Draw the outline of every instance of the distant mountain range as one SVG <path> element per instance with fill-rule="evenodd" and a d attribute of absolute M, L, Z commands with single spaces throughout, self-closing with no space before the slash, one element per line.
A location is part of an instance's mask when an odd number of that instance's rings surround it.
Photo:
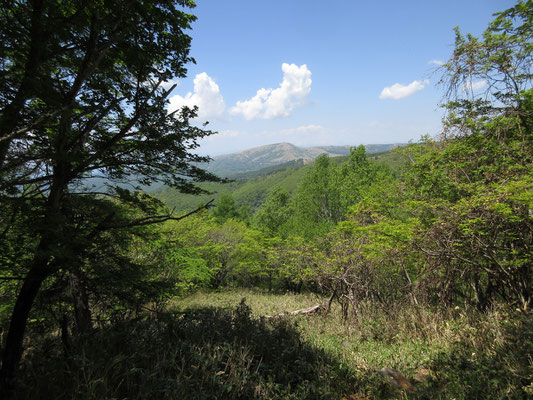
<path fill-rule="evenodd" d="M 237 174 L 260 170 L 264 168 L 297 160 L 301 160 L 305 164 L 310 162 L 322 154 L 326 154 L 331 157 L 336 156 L 346 155 L 350 153 L 350 146 L 329 146 L 299 147 L 289 143 L 277 143 L 258 147 L 235 153 L 215 157 L 207 166 L 202 165 L 203 168 L 222 177 L 231 177 Z M 374 153 L 388 151 L 403 144 L 373 144 L 369 145 L 365 145 L 367 153 Z"/>
<path fill-rule="evenodd" d="M 263 162 L 271 149 L 272 162 L 279 162 L 285 153 L 282 149 L 288 149 L 291 155 L 299 158 L 269 166 L 261 169 L 246 172 L 241 170 L 237 173 L 231 173 L 231 181 L 227 183 L 203 182 L 197 185 L 210 193 L 201 195 L 184 194 L 173 188 L 164 188 L 153 194 L 176 212 L 190 211 L 213 199 L 217 200 L 222 194 L 228 194 L 232 196 L 238 206 L 246 206 L 253 212 L 258 209 L 274 188 L 279 187 L 291 193 L 295 191 L 313 166 L 313 161 L 308 154 L 313 154 L 314 158 L 323 153 L 336 155 L 330 159 L 338 166 L 350 159 L 348 155 L 338 155 L 341 150 L 346 154 L 349 150 L 349 146 L 329 147 L 316 147 L 308 153 L 309 148 L 300 148 L 286 144 L 279 144 L 257 148 L 227 156 L 221 157 L 224 162 L 230 162 L 233 156 L 242 163 L 240 168 L 245 169 L 247 164 L 245 155 L 249 155 L 248 162 L 252 163 L 254 155 Z M 380 151 L 400 146 L 391 144 L 367 146 L 368 150 L 372 154 L 368 159 L 387 165 L 393 170 L 397 170 L 405 161 L 404 157 L 399 153 L 388 151 Z M 307 155 L 307 163 L 302 159 Z M 233 170 L 237 169 L 236 164 Z"/>

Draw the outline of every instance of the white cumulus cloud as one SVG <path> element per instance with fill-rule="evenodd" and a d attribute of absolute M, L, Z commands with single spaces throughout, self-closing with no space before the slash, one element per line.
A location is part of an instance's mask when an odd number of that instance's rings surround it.
<path fill-rule="evenodd" d="M 289 116 L 295 108 L 305 104 L 307 97 L 311 90 L 311 72 L 305 64 L 299 67 L 293 64 L 282 63 L 283 79 L 279 88 L 273 89 L 263 89 L 258 90 L 255 96 L 248 100 L 238 101 L 235 106 L 230 109 L 230 112 L 235 115 L 242 115 L 245 119 L 249 120 L 257 118 L 270 119 Z"/>
<path fill-rule="evenodd" d="M 221 116 L 225 109 L 225 105 L 223 97 L 220 92 L 219 86 L 215 82 L 207 73 L 204 72 L 197 75 L 194 80 L 194 93 L 189 92 L 183 97 L 179 95 L 172 96 L 169 100 L 169 112 L 174 111 L 184 106 L 192 107 L 197 105 L 198 109 L 198 118 L 202 119 L 211 118 L 215 118 Z"/>
<path fill-rule="evenodd" d="M 487 81 L 485 80 L 481 80 L 479 81 L 470 81 L 466 83 L 462 86 L 463 91 L 475 91 L 479 90 L 483 88 L 487 85 Z"/>
<path fill-rule="evenodd" d="M 444 62 L 440 60 L 436 59 L 433 59 L 428 62 L 430 64 L 441 66 L 444 65 Z"/>
<path fill-rule="evenodd" d="M 421 81 L 416 80 L 411 83 L 407 85 L 404 85 L 397 83 L 391 86 L 384 88 L 381 93 L 379 97 L 381 99 L 392 99 L 396 100 L 404 98 L 409 96 L 423 89 L 427 85 L 429 84 L 429 80 L 425 79 L 427 80 Z"/>

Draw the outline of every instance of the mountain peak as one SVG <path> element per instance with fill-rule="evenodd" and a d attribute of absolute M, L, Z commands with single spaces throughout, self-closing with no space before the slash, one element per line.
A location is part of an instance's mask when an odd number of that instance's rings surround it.
<path fill-rule="evenodd" d="M 330 152 L 324 148 L 311 148 L 299 147 L 293 144 L 286 142 L 264 145 L 239 152 L 215 157 L 213 161 L 207 166 L 207 170 L 221 176 L 229 176 L 238 173 L 253 171 L 279 164 L 301 159 L 305 162 L 310 162 L 322 153 L 333 155 L 349 154 L 349 146 L 343 146 L 341 152 Z"/>
<path fill-rule="evenodd" d="M 226 177 L 239 173 L 255 171 L 275 165 L 297 160 L 303 160 L 304 163 L 310 162 L 322 154 L 327 154 L 331 156 L 349 155 L 351 146 L 329 146 L 299 147 L 293 144 L 286 142 L 281 143 L 269 144 L 230 154 L 215 157 L 208 165 L 206 169 L 210 172 Z M 368 152 L 386 151 L 399 145 L 388 144 L 386 145 L 366 145 Z"/>

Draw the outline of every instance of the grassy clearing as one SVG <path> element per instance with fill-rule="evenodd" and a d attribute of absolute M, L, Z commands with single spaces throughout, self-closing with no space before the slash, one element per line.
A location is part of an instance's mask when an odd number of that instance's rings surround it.
<path fill-rule="evenodd" d="M 252 315 L 256 317 L 271 315 L 276 315 L 280 313 L 287 312 L 312 306 L 320 303 L 324 300 L 311 293 L 300 294 L 288 293 L 281 294 L 270 293 L 264 290 L 236 288 L 236 289 L 227 289 L 214 292 L 204 291 L 200 291 L 185 298 L 177 299 L 171 303 L 170 308 L 177 310 L 183 310 L 191 308 L 215 307 L 228 310 L 233 309 L 240 303 L 243 298 L 251 309 Z"/>
<path fill-rule="evenodd" d="M 71 343 L 69 350 L 62 347 L 60 338 L 45 337 L 25 356 L 15 399 L 49 398 L 54 399 L 286 399 L 334 399 L 351 392 L 355 382 L 346 369 L 341 367 L 331 356 L 303 341 L 300 334 L 291 321 L 284 319 L 268 321 L 252 316 L 250 308 L 243 302 L 230 309 L 203 306 L 167 312 L 156 317 L 125 321 L 95 330 L 91 335 Z"/>
<path fill-rule="evenodd" d="M 359 314 L 345 323 L 335 307 L 330 315 L 293 316 L 266 320 L 259 317 L 312 306 L 320 301 L 314 295 L 272 294 L 260 291 L 239 289 L 211 293 L 202 292 L 174 302 L 167 312 L 97 328 L 90 335 L 72 341 L 67 350 L 59 337 L 34 338 L 34 348 L 25 355 L 15 398 L 94 399 L 372 399 L 523 399 L 533 394 L 532 377 L 533 329 L 531 316 L 496 308 L 487 315 L 458 309 L 445 313 L 415 308 L 391 310 L 361 304 Z M 396 369 L 412 382 L 423 376 L 414 393 L 394 389 L 378 371 L 385 367 Z"/>
<path fill-rule="evenodd" d="M 422 378 L 422 382 L 416 384 L 417 391 L 409 397 L 434 399 L 511 398 L 521 399 L 533 395 L 533 321 L 531 316 L 501 307 L 484 314 L 475 311 L 458 308 L 446 312 L 415 307 L 388 309 L 362 304 L 357 315 L 344 322 L 337 307 L 327 316 L 304 316 L 290 317 L 304 342 L 328 354 L 355 379 L 353 393 L 371 398 L 404 398 L 406 393 L 392 390 L 378 371 L 385 367 L 396 369 L 413 382 Z M 324 300 L 310 294 L 271 294 L 261 291 L 240 289 L 211 293 L 198 293 L 179 302 L 179 309 L 216 305 L 231 309 L 244 297 L 254 316 L 273 315 L 314 305 Z"/>

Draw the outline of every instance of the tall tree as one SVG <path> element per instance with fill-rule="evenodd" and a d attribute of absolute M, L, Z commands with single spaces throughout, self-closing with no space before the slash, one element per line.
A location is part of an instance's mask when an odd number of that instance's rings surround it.
<path fill-rule="evenodd" d="M 284 189 L 278 186 L 279 187 L 274 188 L 260 208 L 254 216 L 255 222 L 258 228 L 262 231 L 269 237 L 273 237 L 277 236 L 282 237 L 286 236 L 286 224 L 291 212 L 289 207 L 290 201 L 290 194 Z"/>
<path fill-rule="evenodd" d="M 371 186 L 390 178 L 392 174 L 384 164 L 379 164 L 368 159 L 364 145 L 350 148 L 350 155 L 348 161 L 341 166 L 340 171 L 340 196 L 343 215 L 345 215 L 350 207 L 358 203 L 367 192 Z"/>
<path fill-rule="evenodd" d="M 340 200 L 339 174 L 337 165 L 331 161 L 327 155 L 323 154 L 317 158 L 312 168 L 308 171 L 293 198 L 294 215 L 290 222 L 292 231 L 306 238 L 313 238 L 325 233 L 333 227 L 338 222 L 343 218 Z"/>
<path fill-rule="evenodd" d="M 223 223 L 227 220 L 232 218 L 237 220 L 239 217 L 239 211 L 236 203 L 233 197 L 229 194 L 222 194 L 218 200 L 215 207 L 212 211 L 213 214 L 216 218 L 219 223 Z"/>
<path fill-rule="evenodd" d="M 0 55 L 2 70 L 0 77 L 0 191 L 2 206 L 9 211 L 2 214 L 2 240 L 24 235 L 31 252 L 17 267 L 17 273 L 23 273 L 5 344 L 0 379 L 2 394 L 6 391 L 22 353 L 22 344 L 28 316 L 43 282 L 64 269 L 75 275 L 79 264 L 75 260 L 79 242 L 88 243 L 102 232 L 158 222 L 172 217 L 124 190 L 111 188 L 113 183 L 130 183 L 134 177 L 140 185 L 160 181 L 188 192 L 198 193 L 193 181 L 217 179 L 191 164 L 208 160 L 190 152 L 198 146 L 197 140 L 212 133 L 189 124 L 197 110 L 185 108 L 172 113 L 167 112 L 167 98 L 174 86 L 168 87 L 167 82 L 186 75 L 185 65 L 193 60 L 189 55 L 191 38 L 185 33 L 196 18 L 185 11 L 195 5 L 189 0 L 97 1 L 69 0 L 60 2 L 43 0 L 9 1 L 0 4 Z M 23 208 L 30 209 L 35 218 L 31 229 L 26 231 L 17 222 Z M 132 218 L 109 206 L 121 202 L 135 205 L 137 212 Z M 92 218 L 79 218 L 87 204 L 105 202 L 107 206 L 91 214 Z M 94 178 L 103 179 L 107 184 L 97 193 L 95 188 L 88 190 Z"/>
<path fill-rule="evenodd" d="M 532 293 L 532 277 L 531 258 L 533 242 L 533 221 L 531 213 L 533 205 L 533 136 L 532 132 L 533 102 L 532 73 L 533 1 L 519 1 L 515 6 L 498 14 L 480 38 L 469 35 L 463 36 L 457 27 L 455 47 L 450 59 L 443 67 L 444 75 L 442 81 L 447 87 L 446 107 L 449 112 L 445 120 L 445 139 L 439 143 L 428 143 L 427 154 L 420 157 L 406 176 L 409 188 L 419 202 L 418 211 L 427 225 L 417 243 L 425 253 L 431 270 L 438 272 L 428 280 L 441 283 L 441 299 L 461 298 L 483 309 L 496 300 L 511 302 L 527 310 L 530 306 Z"/>
<path fill-rule="evenodd" d="M 522 126 L 522 133 L 531 134 L 532 73 L 531 69 L 533 62 L 532 50 L 533 30 L 533 0 L 524 1 L 520 0 L 514 7 L 499 13 L 484 32 L 481 39 L 470 34 L 463 36 L 457 26 L 455 29 L 456 35 L 454 51 L 449 61 L 442 66 L 443 74 L 441 81 L 446 90 L 446 107 L 450 113 L 447 122 L 448 134 L 469 134 L 479 126 L 471 122 L 485 122 L 496 117 L 518 117 Z"/>

